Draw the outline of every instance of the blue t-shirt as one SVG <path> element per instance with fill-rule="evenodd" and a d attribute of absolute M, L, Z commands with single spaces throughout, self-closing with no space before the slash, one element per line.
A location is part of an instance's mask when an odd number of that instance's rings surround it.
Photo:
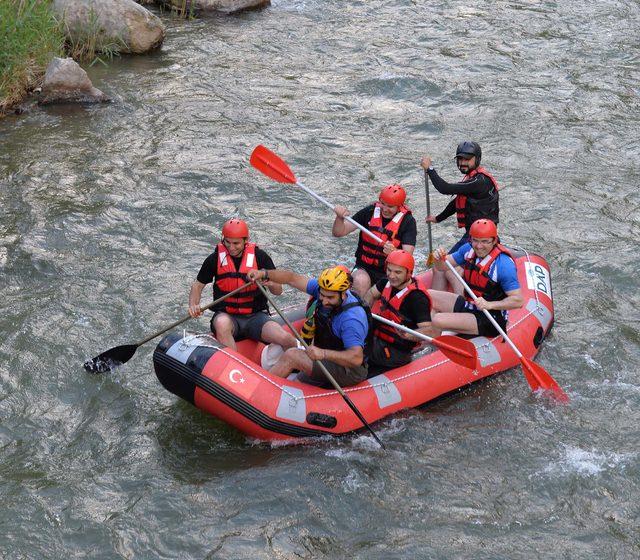
<path fill-rule="evenodd" d="M 501 253 L 494 261 L 489 268 L 488 273 L 492 280 L 498 283 L 505 292 L 513 291 L 519 289 L 520 285 L 518 280 L 515 262 L 507 254 Z M 462 265 L 465 260 L 465 255 L 473 248 L 469 242 L 460 247 L 457 251 L 451 254 L 453 258 L 458 265 Z"/>
<path fill-rule="evenodd" d="M 334 334 L 341 339 L 346 349 L 357 346 L 364 347 L 368 331 L 368 323 L 366 313 L 362 306 L 354 306 L 338 314 L 332 321 L 332 329 Z M 319 299 L 319 289 L 318 280 L 311 278 L 306 287 L 306 292 L 317 300 L 317 305 L 321 307 Z M 347 290 L 347 298 L 343 305 L 357 301 L 357 298 Z"/>

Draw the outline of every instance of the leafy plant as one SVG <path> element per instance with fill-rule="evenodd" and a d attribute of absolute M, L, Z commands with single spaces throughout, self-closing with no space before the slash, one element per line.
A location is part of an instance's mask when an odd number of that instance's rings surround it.
<path fill-rule="evenodd" d="M 51 10 L 51 0 L 0 0 L 0 74 L 0 113 L 5 112 L 22 100 L 28 91 L 34 87 L 42 76 L 47 65 L 52 58 L 63 54 L 64 36 Z"/>

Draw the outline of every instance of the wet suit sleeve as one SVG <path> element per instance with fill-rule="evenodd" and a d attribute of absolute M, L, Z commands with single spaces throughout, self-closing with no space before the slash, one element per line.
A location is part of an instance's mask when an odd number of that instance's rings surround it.
<path fill-rule="evenodd" d="M 203 284 L 207 284 L 212 283 L 215 275 L 216 268 L 218 257 L 218 253 L 217 248 L 214 252 L 205 259 L 197 276 L 197 281 Z"/>
<path fill-rule="evenodd" d="M 478 174 L 468 181 L 457 183 L 449 183 L 443 180 L 433 168 L 427 172 L 436 190 L 442 194 L 451 195 L 458 195 L 458 194 L 475 196 L 476 198 L 487 193 L 488 190 L 484 175 Z"/>
<path fill-rule="evenodd" d="M 436 216 L 436 220 L 438 223 L 443 221 L 456 213 L 455 198 L 450 201 L 442 212 Z"/>

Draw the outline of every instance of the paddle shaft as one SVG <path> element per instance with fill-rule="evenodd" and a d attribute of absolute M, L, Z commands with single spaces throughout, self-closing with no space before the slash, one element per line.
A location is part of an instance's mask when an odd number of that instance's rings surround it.
<path fill-rule="evenodd" d="M 334 206 L 330 202 L 307 187 L 298 181 L 295 184 L 317 200 L 332 210 L 334 210 Z M 382 239 L 377 236 L 366 228 L 354 220 L 349 216 L 345 216 L 344 219 L 356 227 L 364 233 L 379 243 L 383 243 Z"/>
<path fill-rule="evenodd" d="M 520 359 L 524 358 L 522 354 L 490 313 L 487 309 L 482 309 L 483 312 L 503 338 L 509 345 L 518 357 Z M 478 298 L 461 276 L 448 260 L 448 257 L 445 257 L 445 263 L 461 284 L 472 299 L 477 303 Z"/>
<path fill-rule="evenodd" d="M 191 318 L 191 315 L 188 315 L 157 332 L 150 335 L 136 344 L 136 346 L 140 346 L 162 334 L 170 330 Z M 249 283 L 246 283 L 199 309 L 203 311 L 210 309 L 219 303 L 231 296 L 234 295 L 244 289 Z"/>
<path fill-rule="evenodd" d="M 430 203 L 429 182 L 429 178 L 427 170 L 425 168 L 424 173 L 425 190 L 426 202 L 427 216 L 431 215 Z M 427 221 L 428 231 L 428 235 L 429 253 L 430 257 L 433 253 L 432 238 L 432 223 Z"/>
<path fill-rule="evenodd" d="M 331 384 L 341 396 L 383 449 L 386 447 L 384 445 L 364 418 L 353 402 L 349 398 L 321 361 L 317 360 L 319 366 L 323 373 Z M 265 296 L 274 309 L 289 328 L 294 335 L 306 349 L 310 347 L 275 303 L 273 299 L 266 289 L 258 282 L 255 283 Z"/>
<path fill-rule="evenodd" d="M 296 179 L 295 175 L 286 163 L 276 154 L 262 145 L 258 145 L 253 151 L 249 163 L 262 173 L 275 180 L 282 183 L 294 184 L 303 190 L 315 199 L 329 208 L 333 211 L 334 207 L 330 202 L 307 187 Z M 348 216 L 343 218 L 380 244 L 384 242 L 377 236 Z"/>
<path fill-rule="evenodd" d="M 403 325 L 394 322 L 376 314 L 372 313 L 372 317 L 378 321 L 387 325 L 395 328 L 399 330 L 415 336 L 430 343 L 434 343 L 434 338 L 409 328 Z"/>

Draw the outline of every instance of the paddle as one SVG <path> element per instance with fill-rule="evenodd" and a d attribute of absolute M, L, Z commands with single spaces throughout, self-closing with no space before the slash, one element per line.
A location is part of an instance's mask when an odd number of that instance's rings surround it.
<path fill-rule="evenodd" d="M 324 375 L 331 384 L 372 435 L 379 445 L 384 449 L 386 448 L 371 427 L 366 421 L 361 413 L 333 377 L 321 361 L 318 360 L 317 362 Z M 258 282 L 255 283 L 265 296 L 274 309 L 283 320 L 291 331 L 305 348 L 309 346 L 304 340 L 300 334 L 293 326 L 287 318 L 278 307 L 266 289 Z"/>
<path fill-rule="evenodd" d="M 314 198 L 329 208 L 333 211 L 334 207 L 331 203 L 298 181 L 288 165 L 277 155 L 262 145 L 258 145 L 253 151 L 250 157 L 250 164 L 260 172 L 278 182 L 282 183 L 295 184 Z M 345 219 L 364 233 L 379 243 L 383 243 L 381 239 L 349 216 L 345 216 Z"/>
<path fill-rule="evenodd" d="M 504 339 L 510 346 L 520 360 L 523 371 L 530 386 L 533 391 L 540 390 L 550 391 L 552 396 L 561 402 L 568 402 L 569 398 L 549 373 L 540 365 L 526 358 L 522 354 L 489 312 L 483 309 L 485 315 Z M 478 298 L 449 261 L 445 258 L 444 262 L 462 285 L 467 293 L 476 303 Z"/>
<path fill-rule="evenodd" d="M 123 345 L 112 348 L 89 360 L 84 363 L 84 368 L 91 373 L 105 373 L 111 371 L 115 367 L 125 363 L 131 359 L 135 353 L 138 347 L 175 327 L 191 318 L 191 314 L 175 322 L 159 331 L 152 334 L 135 344 Z M 246 283 L 205 306 L 200 308 L 202 312 L 209 309 L 245 288 L 250 283 Z"/>
<path fill-rule="evenodd" d="M 475 370 L 477 362 L 477 351 L 475 345 L 470 341 L 456 336 L 444 335 L 434 338 L 384 318 L 384 317 L 372 313 L 372 317 L 376 320 L 390 326 L 413 335 L 432 344 L 437 347 L 452 361 L 464 367 Z"/>
<path fill-rule="evenodd" d="M 427 267 L 432 267 L 435 261 L 433 252 L 432 235 L 432 223 L 427 221 L 428 231 L 428 235 L 429 255 L 426 263 Z M 430 204 L 429 183 L 429 179 L 427 170 L 425 168 L 424 172 L 425 194 L 426 198 L 426 202 L 427 216 L 431 216 Z"/>

